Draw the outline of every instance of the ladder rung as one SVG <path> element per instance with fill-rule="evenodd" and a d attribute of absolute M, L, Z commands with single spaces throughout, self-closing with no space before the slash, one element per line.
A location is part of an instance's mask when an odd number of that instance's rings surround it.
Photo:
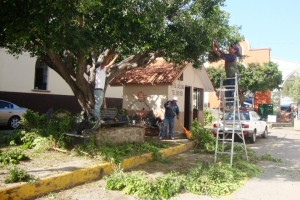
<path fill-rule="evenodd" d="M 223 120 L 224 127 L 217 129 L 215 155 L 215 163 L 217 160 L 217 154 L 230 154 L 230 163 L 232 167 L 233 159 L 233 154 L 238 154 L 233 152 L 232 148 L 230 152 L 222 149 L 223 152 L 219 151 L 218 146 L 219 143 L 223 144 L 231 144 L 231 145 L 235 144 L 241 146 L 244 150 L 245 156 L 248 161 L 248 156 L 245 142 L 245 138 L 243 134 L 243 129 L 240 118 L 237 113 L 238 119 L 234 120 Z M 225 112 L 231 112 L 239 109 L 238 105 L 239 101 L 238 90 L 238 85 L 237 83 L 238 79 L 238 75 L 236 72 L 235 77 L 225 78 L 221 78 L 220 85 L 220 89 L 217 90 L 221 92 L 219 98 L 219 104 L 218 121 L 221 120 L 220 110 L 223 114 L 223 118 L 225 118 Z M 230 80 L 228 79 L 235 80 L 235 84 L 226 85 L 226 82 L 223 80 Z M 234 91 L 233 96 L 227 97 L 227 91 Z M 235 142 L 235 139 L 240 139 L 244 142 Z M 233 115 L 234 119 L 235 119 L 236 115 Z M 233 106 L 226 106 L 231 104 Z"/>

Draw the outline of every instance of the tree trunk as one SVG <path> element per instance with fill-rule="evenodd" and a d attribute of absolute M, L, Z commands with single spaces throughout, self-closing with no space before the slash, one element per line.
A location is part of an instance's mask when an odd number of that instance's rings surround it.
<path fill-rule="evenodd" d="M 79 104 L 83 110 L 88 109 L 91 114 L 94 113 L 90 111 L 94 109 L 94 94 L 93 94 L 95 75 L 95 65 L 87 65 L 88 62 L 83 53 L 79 53 L 74 56 L 68 52 L 61 56 L 54 52 L 48 52 L 40 59 L 47 65 L 61 76 L 66 82 L 70 87 L 74 95 L 78 100 Z M 150 51 L 147 51 L 142 54 L 131 56 L 118 63 L 114 64 L 108 71 L 104 90 L 104 94 L 105 94 L 109 82 L 115 77 L 120 75 L 124 73 L 128 70 L 139 67 L 144 67 L 154 60 L 159 55 L 160 51 L 151 56 L 149 55 Z M 113 53 L 113 50 L 106 50 L 99 56 L 98 61 L 101 61 L 106 59 L 110 53 Z M 76 61 L 76 70 L 74 70 L 71 60 Z M 104 101 L 102 106 L 106 107 L 106 102 Z M 97 59 L 94 58 L 94 64 Z M 86 79 L 84 75 L 89 76 Z"/>

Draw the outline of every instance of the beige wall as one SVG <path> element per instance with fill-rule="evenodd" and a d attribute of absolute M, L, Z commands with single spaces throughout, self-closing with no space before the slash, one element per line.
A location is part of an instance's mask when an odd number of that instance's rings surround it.
<path fill-rule="evenodd" d="M 0 49 L 0 89 L 1 91 L 22 92 L 31 92 L 31 88 L 32 90 L 34 86 L 34 71 L 35 59 L 31 58 L 30 57 L 28 53 L 22 54 L 24 55 L 19 56 L 19 59 L 15 59 L 13 56 L 6 54 L 4 49 Z"/>
<path fill-rule="evenodd" d="M 0 91 L 18 92 L 27 93 L 43 93 L 46 91 L 33 90 L 34 88 L 35 68 L 36 58 L 30 57 L 29 53 L 24 53 L 17 59 L 11 55 L 7 54 L 4 49 L 0 49 Z M 48 75 L 48 87 L 47 93 L 51 94 L 64 95 L 73 95 L 73 94 L 70 88 L 66 83 L 56 72 L 49 68 Z"/>
<path fill-rule="evenodd" d="M 43 93 L 59 95 L 74 95 L 71 89 L 67 83 L 53 70 L 49 68 L 48 73 L 48 81 L 47 90 L 34 90 L 35 67 L 36 61 L 36 57 L 30 57 L 29 53 L 24 53 L 17 59 L 11 55 L 6 53 L 4 49 L 0 49 L 0 91 L 14 92 L 29 93 Z M 123 87 L 112 87 L 108 86 L 106 93 L 106 97 L 115 98 L 122 98 L 123 91 Z"/>
<path fill-rule="evenodd" d="M 123 108 L 126 109 L 141 110 L 145 107 L 145 110 L 153 110 L 154 114 L 163 118 L 164 113 L 164 109 L 163 104 L 167 101 L 168 97 L 168 86 L 154 86 L 146 85 L 148 86 L 142 85 L 135 85 L 131 86 L 127 86 L 123 87 L 123 93 L 124 91 L 123 98 Z M 138 97 L 139 93 L 144 95 L 144 99 L 140 96 Z"/>

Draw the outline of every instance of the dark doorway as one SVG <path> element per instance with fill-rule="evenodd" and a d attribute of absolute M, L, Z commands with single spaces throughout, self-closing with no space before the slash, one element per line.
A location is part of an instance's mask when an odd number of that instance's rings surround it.
<path fill-rule="evenodd" d="M 184 98 L 184 127 L 188 130 L 190 130 L 190 116 L 191 100 L 191 88 L 187 86 L 185 87 Z"/>

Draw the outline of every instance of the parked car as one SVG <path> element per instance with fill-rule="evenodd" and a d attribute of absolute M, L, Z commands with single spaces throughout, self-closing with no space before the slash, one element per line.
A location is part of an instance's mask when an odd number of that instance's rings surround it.
<path fill-rule="evenodd" d="M 243 134 L 245 138 L 249 138 L 250 143 L 255 143 L 257 135 L 261 135 L 264 139 L 268 137 L 268 126 L 266 122 L 266 121 L 261 120 L 260 116 L 254 111 L 248 110 L 240 110 L 240 121 L 242 125 L 243 133 Z M 213 129 L 212 131 L 214 135 L 217 135 L 217 131 L 219 130 L 219 135 L 221 134 L 223 137 L 223 130 L 225 131 L 225 134 L 229 134 L 232 133 L 233 129 L 234 117 L 234 113 L 232 112 L 228 112 L 226 113 L 225 114 L 225 120 L 217 121 L 213 123 Z M 237 125 L 239 121 L 235 121 L 235 131 L 240 132 L 240 125 Z M 238 117 L 238 112 L 236 112 L 235 116 L 235 120 L 239 120 Z M 223 128 L 223 127 L 225 123 L 225 127 Z"/>
<path fill-rule="evenodd" d="M 9 128 L 14 129 L 18 127 L 22 116 L 27 110 L 27 108 L 24 108 L 20 107 L 17 105 L 8 101 L 2 100 L 0 100 L 0 125 L 8 126 Z"/>

